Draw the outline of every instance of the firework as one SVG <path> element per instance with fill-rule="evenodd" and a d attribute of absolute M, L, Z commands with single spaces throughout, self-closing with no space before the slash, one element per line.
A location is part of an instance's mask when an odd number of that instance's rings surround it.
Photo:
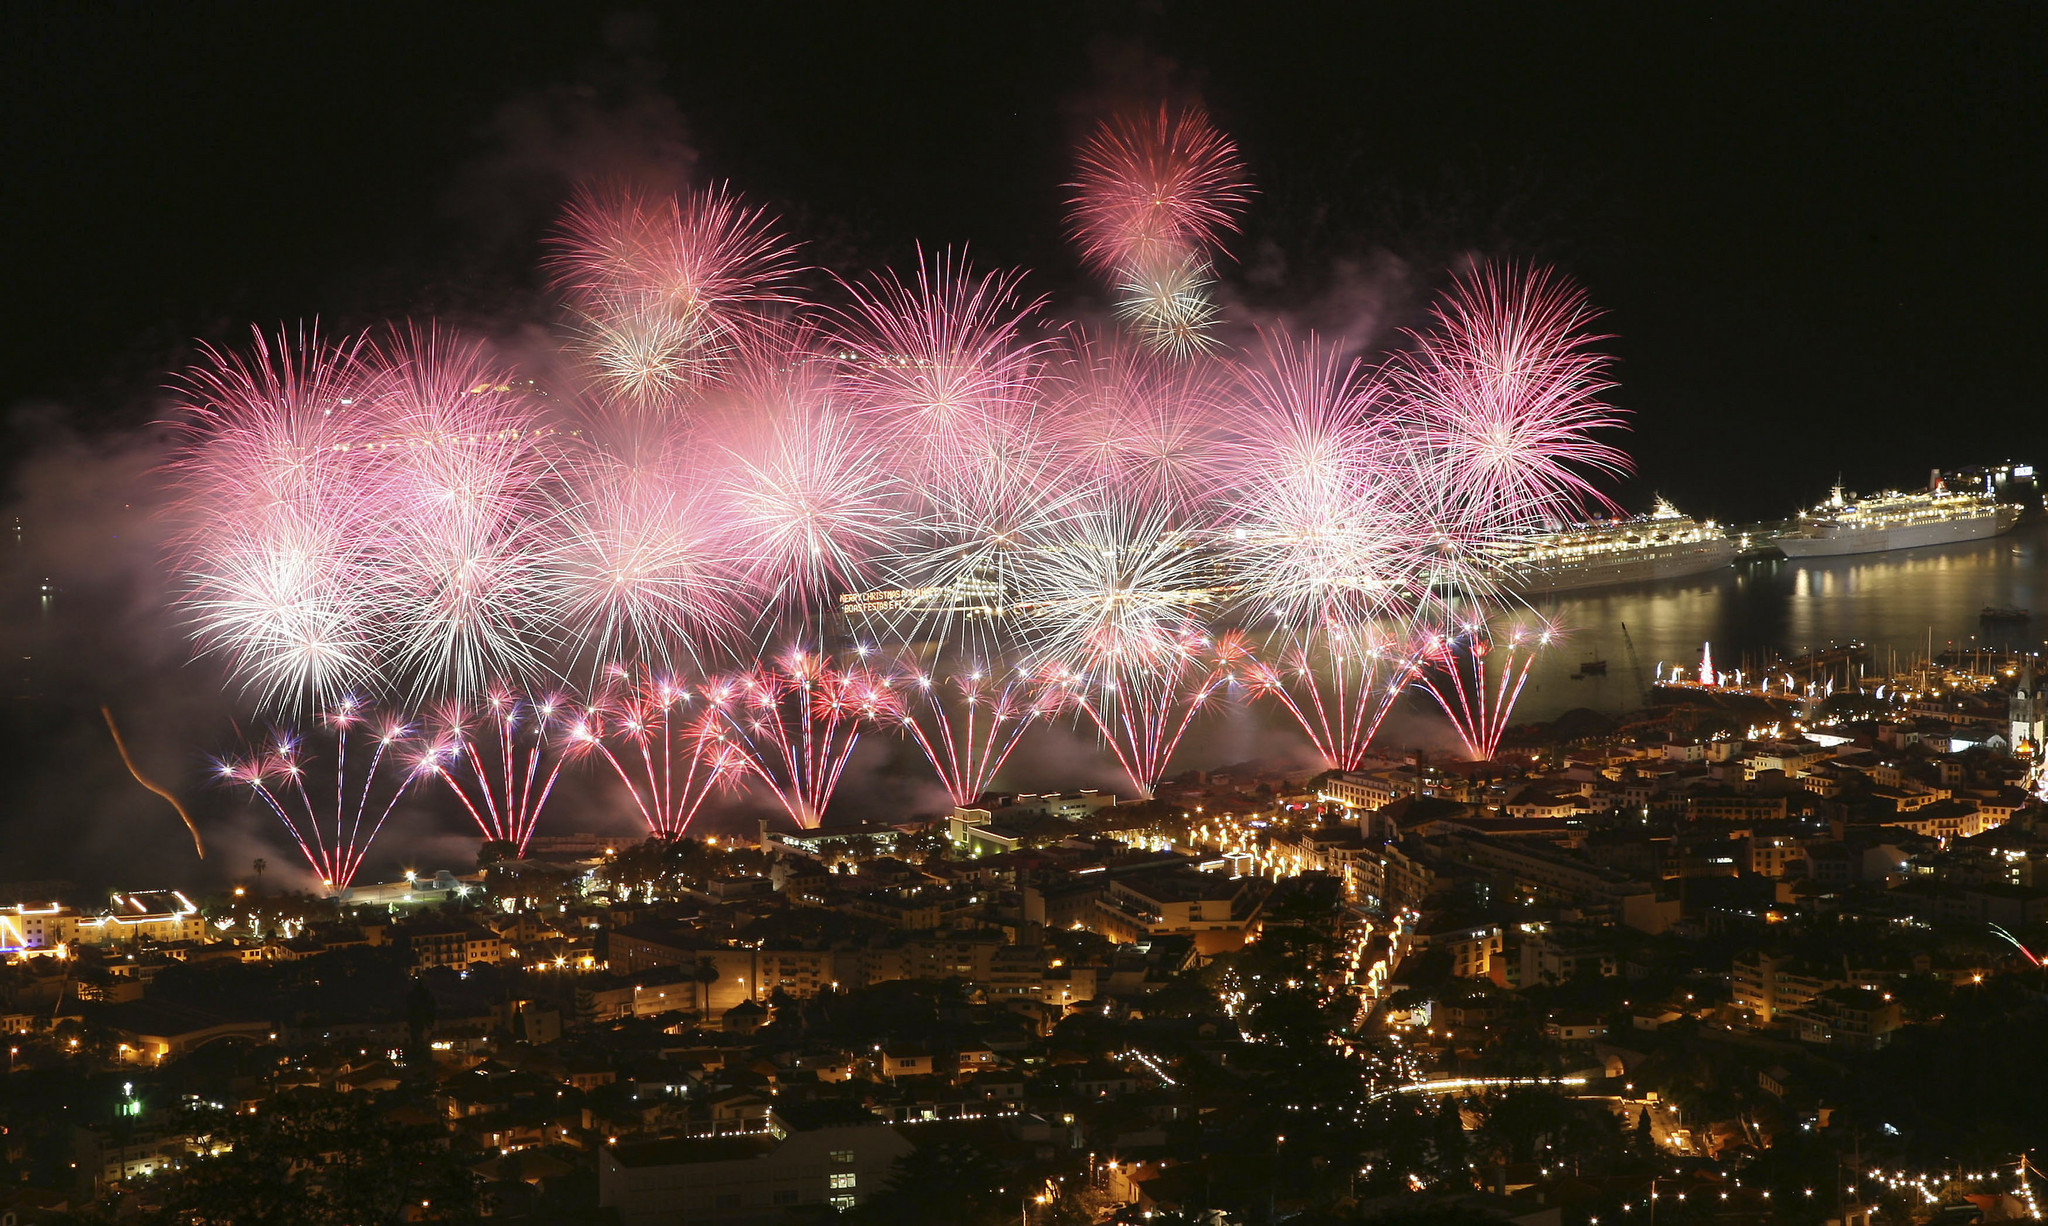
<path fill-rule="evenodd" d="M 721 186 L 676 196 L 617 191 L 580 194 L 553 242 L 550 270 L 570 322 L 571 386 L 542 389 L 474 344 L 423 327 L 374 341 L 261 336 L 243 353 L 209 352 L 183 382 L 177 597 L 198 644 L 268 711 L 319 711 L 354 693 L 442 709 L 445 726 L 419 762 L 445 779 L 485 835 L 523 847 L 570 756 L 603 755 L 655 835 L 680 835 L 724 786 L 758 778 L 801 826 L 820 821 L 863 729 L 890 725 L 918 743 L 957 802 L 981 794 L 1032 725 L 1060 711 L 1092 726 L 1142 793 L 1162 775 L 1194 719 L 1240 687 L 1281 705 L 1333 766 L 1356 766 L 1400 689 L 1427 687 L 1478 755 L 1495 750 L 1542 632 L 1494 635 L 1466 611 L 1502 604 L 1493 565 L 1514 535 L 1578 513 L 1623 458 L 1600 437 L 1615 420 L 1584 297 L 1547 271 L 1485 269 L 1460 277 L 1407 351 L 1373 365 L 1316 341 L 1273 334 L 1256 353 L 1230 350 L 1218 325 L 1219 268 L 1250 191 L 1238 153 L 1198 110 L 1165 107 L 1104 125 L 1081 149 L 1071 217 L 1086 262 L 1108 285 L 1119 324 L 1107 338 L 1046 318 L 1017 273 L 975 271 L 961 254 L 919 255 L 914 271 L 836 282 L 836 302 L 799 302 L 792 249 L 764 214 Z M 903 662 L 880 672 L 764 643 L 836 641 L 850 627 Z M 237 767 L 282 817 L 297 781 L 295 758 Z M 521 697 L 574 675 L 601 691 L 588 709 Z M 331 881 L 354 862 L 317 831 L 307 854 Z"/>
<path fill-rule="evenodd" d="M 643 677 L 573 730 L 573 734 L 590 742 L 624 784 L 651 836 L 670 840 L 682 837 L 707 799 L 747 771 L 746 760 L 737 747 L 722 738 L 722 719 L 686 685 L 670 677 Z"/>
<path fill-rule="evenodd" d="M 1022 341 L 1020 333 L 1041 303 L 1020 301 L 1017 273 L 991 273 L 976 277 L 962 259 L 947 252 L 928 262 L 921 257 L 912 283 L 892 275 L 848 286 L 853 304 L 829 343 L 840 364 L 839 387 L 852 409 L 868 417 L 920 483 L 958 477 L 958 468 L 1030 416 L 1037 402 L 1042 344 Z"/>
<path fill-rule="evenodd" d="M 1483 620 L 1473 619 L 1460 624 L 1454 633 L 1427 635 L 1417 658 L 1419 684 L 1432 696 L 1452 722 L 1473 761 L 1488 761 L 1495 756 L 1538 649 L 1549 644 L 1552 634 L 1548 626 L 1515 629 L 1497 639 Z"/>
<path fill-rule="evenodd" d="M 1233 678 L 1238 661 L 1235 652 L 1214 642 L 1192 620 L 1118 637 L 1113 648 L 1100 639 L 1070 662 L 1049 667 L 1042 676 L 1048 708 L 1069 707 L 1085 715 L 1109 749 L 1141 798 L 1149 798 L 1193 721 L 1208 709 Z"/>
<path fill-rule="evenodd" d="M 1161 106 L 1156 114 L 1105 122 L 1082 148 L 1072 201 L 1073 223 L 1085 260 L 1109 273 L 1203 254 L 1236 226 L 1236 217 L 1250 194 L 1245 169 L 1233 144 L 1212 126 L 1202 111 Z"/>
<path fill-rule="evenodd" d="M 635 407 L 660 406 L 716 377 L 744 348 L 767 311 L 795 301 L 788 282 L 794 273 L 793 250 L 761 210 L 747 207 L 721 185 L 679 197 L 616 192 L 579 194 L 565 215 L 553 262 L 556 282 L 570 303 L 580 334 L 581 349 L 599 382 Z"/>
<path fill-rule="evenodd" d="M 1054 411 L 1063 446 L 1076 454 L 1081 479 L 1125 489 L 1135 498 L 1174 507 L 1179 520 L 1201 522 L 1212 516 L 1211 504 L 1228 482 L 1227 449 L 1218 422 L 1233 399 L 1223 385 L 1216 363 L 1164 361 L 1154 354 L 1111 339 L 1078 336 L 1072 340 L 1062 379 L 1064 393 Z"/>
<path fill-rule="evenodd" d="M 1310 338 L 1303 343 L 1269 335 L 1263 361 L 1240 369 L 1244 412 L 1238 431 L 1237 481 L 1230 509 L 1229 545 L 1253 615 L 1288 625 L 1315 626 L 1334 617 L 1347 623 L 1400 613 L 1426 594 L 1429 576 L 1424 543 L 1429 526 L 1415 517 L 1411 483 L 1401 480 L 1387 428 L 1377 418 L 1377 389 L 1365 378 L 1363 366 Z"/>
<path fill-rule="evenodd" d="M 1489 530 L 1498 531 L 1577 518 L 1585 502 L 1605 503 L 1587 474 L 1625 472 L 1627 456 L 1591 436 L 1594 431 L 1620 425 L 1618 417 L 1600 398 L 1611 386 L 1605 375 L 1608 359 L 1590 347 L 1598 338 L 1587 330 L 1594 316 L 1581 292 L 1548 271 L 1487 267 L 1459 279 L 1411 350 L 1391 366 L 1394 385 L 1420 413 L 1420 443 L 1435 457 L 1437 486 L 1456 495 L 1450 511 Z"/>
<path fill-rule="evenodd" d="M 400 767 L 394 750 L 408 735 L 407 727 L 395 721 L 373 719 L 354 700 L 344 700 L 318 719 L 314 736 L 278 732 L 267 748 L 240 760 L 219 763 L 220 778 L 249 787 L 287 830 L 324 887 L 339 894 L 348 890 L 373 841 L 420 772 Z M 331 741 L 332 757 L 320 753 L 315 740 Z M 368 756 L 364 761 L 361 742 L 369 739 Z M 358 742 L 355 760 L 351 760 L 351 740 Z M 326 776 L 330 775 L 333 787 L 330 803 Z"/>
<path fill-rule="evenodd" d="M 1114 308 L 1119 318 L 1142 343 L 1155 352 L 1184 360 L 1209 352 L 1219 344 L 1209 332 L 1221 316 L 1213 299 L 1214 277 L 1208 262 L 1190 256 L 1181 258 L 1132 265 L 1119 272 Z"/>
<path fill-rule="evenodd" d="M 370 496 L 381 514 L 379 577 L 389 595 L 380 617 L 391 640 L 388 672 L 418 698 L 434 693 L 477 694 L 496 678 L 542 676 L 559 627 L 557 575 L 547 563 L 554 525 L 549 490 L 556 466 L 552 438 L 535 408 L 477 345 L 414 331 L 397 336 L 376 354 L 379 440 Z"/>
<path fill-rule="evenodd" d="M 893 676 L 896 697 L 887 713 L 897 716 L 900 728 L 927 757 L 956 806 L 970 805 L 988 790 L 993 779 L 1034 719 L 1056 712 L 1058 701 L 1042 696 L 1035 681 L 1024 670 L 974 663 L 957 665 L 943 673 L 907 656 Z"/>
<path fill-rule="evenodd" d="M 1187 359 L 1211 349 L 1215 343 L 1209 332 L 1217 316 L 1211 255 L 1224 232 L 1231 231 L 1249 190 L 1236 151 L 1200 112 L 1162 107 L 1156 116 L 1106 123 L 1082 149 L 1072 205 L 1074 226 L 1085 260 L 1113 279 L 1118 315 L 1144 344 L 1157 352 Z"/>
<path fill-rule="evenodd" d="M 1298 723 L 1328 767 L 1346 771 L 1358 769 L 1372 740 L 1405 684 L 1414 677 L 1412 666 L 1396 640 L 1375 635 L 1372 631 L 1331 621 L 1292 635 L 1276 653 L 1277 665 L 1249 651 L 1241 653 L 1238 673 L 1252 697 L 1271 697 Z"/>
<path fill-rule="evenodd" d="M 721 485 L 714 492 L 732 523 L 732 547 L 749 585 L 763 595 L 769 608 L 806 619 L 818 617 L 839 592 L 863 590 L 879 572 L 878 560 L 898 547 L 905 518 L 901 480 L 880 440 L 834 392 L 829 369 L 815 354 L 810 336 L 795 334 L 778 347 L 779 358 L 759 362 L 744 377 L 720 423 L 724 454 Z"/>
<path fill-rule="evenodd" d="M 382 643 L 372 614 L 382 595 L 371 565 L 379 535 L 372 510 L 356 493 L 365 449 L 376 437 L 362 398 L 367 381 L 359 341 L 328 343 L 314 333 L 268 339 L 256 331 L 249 353 L 209 351 L 182 382 L 184 444 L 171 469 L 180 491 L 176 505 L 180 603 L 202 652 L 217 654 L 263 710 L 330 703 L 351 690 L 373 685 L 379 674 Z"/>
<path fill-rule="evenodd" d="M 446 783 L 487 841 L 509 844 L 522 856 L 567 761 L 590 743 L 563 698 L 528 699 L 507 687 L 495 686 L 474 709 L 450 706 L 442 711 L 439 730 L 422 759 L 422 768 L 432 770 Z"/>
<path fill-rule="evenodd" d="M 742 753 L 747 770 L 764 784 L 795 823 L 806 830 L 819 825 L 863 728 L 893 718 L 893 699 L 886 679 L 860 668 L 840 670 L 824 654 L 793 649 L 753 669 L 706 687 L 705 694 L 716 727 Z"/>
<path fill-rule="evenodd" d="M 607 447 L 589 449 L 576 466 L 556 522 L 550 566 L 561 595 L 565 637 L 595 670 L 636 658 L 664 665 L 699 664 L 733 641 L 751 616 L 743 574 L 728 544 L 729 523 L 719 515 L 688 437 L 650 426 L 651 433 L 637 431 Z"/>

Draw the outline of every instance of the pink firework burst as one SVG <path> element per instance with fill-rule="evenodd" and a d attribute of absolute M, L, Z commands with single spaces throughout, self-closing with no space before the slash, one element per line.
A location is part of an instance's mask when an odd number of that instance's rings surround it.
<path fill-rule="evenodd" d="M 1593 434 L 1622 424 L 1618 414 L 1601 399 L 1609 387 L 1606 356 L 1590 347 L 1600 339 L 1588 330 L 1595 316 L 1579 290 L 1548 270 L 1487 267 L 1459 278 L 1427 328 L 1391 367 L 1393 386 L 1417 411 L 1418 443 L 1436 459 L 1436 481 L 1454 494 L 1454 510 L 1486 530 L 1497 531 L 1579 518 L 1586 503 L 1612 505 L 1592 486 L 1589 475 L 1626 472 L 1628 457 Z"/>
<path fill-rule="evenodd" d="M 1117 275 L 1133 267 L 1159 267 L 1190 258 L 1203 259 L 1225 233 L 1233 231 L 1251 188 L 1235 146 L 1199 110 L 1162 105 L 1157 112 L 1105 122 L 1080 149 L 1071 205 L 1074 229 L 1085 259 L 1099 270 Z"/>
<path fill-rule="evenodd" d="M 718 726 L 744 756 L 747 769 L 767 787 L 795 823 L 805 829 L 819 826 L 863 728 L 895 719 L 894 702 L 886 678 L 858 667 L 842 671 L 823 654 L 793 649 L 742 674 L 708 685 L 704 692 Z"/>
<path fill-rule="evenodd" d="M 365 490 L 379 517 L 380 575 L 386 600 L 378 612 L 390 641 L 389 674 L 417 696 L 478 694 L 497 677 L 533 678 L 548 672 L 547 653 L 559 633 L 560 577 L 551 565 L 556 440 L 533 405 L 477 345 L 415 331 L 397 335 L 377 352 L 375 400 L 379 432 L 373 485 Z"/>
<path fill-rule="evenodd" d="M 1547 625 L 1514 628 L 1497 638 L 1484 620 L 1474 617 L 1457 624 L 1445 632 L 1426 635 L 1415 660 L 1420 684 L 1434 698 L 1455 727 L 1473 760 L 1482 762 L 1494 758 L 1537 651 L 1551 642 L 1552 632 Z"/>
<path fill-rule="evenodd" d="M 600 382 L 632 405 L 659 406 L 713 378 L 745 347 L 767 311 L 793 302 L 794 250 L 761 209 L 748 207 L 722 185 L 675 197 L 620 191 L 580 193 L 565 214 L 553 261 L 556 282 L 575 312 L 583 352 Z"/>
<path fill-rule="evenodd" d="M 1056 713 L 1059 703 L 1040 694 L 1041 687 L 1031 676 L 1014 667 L 957 660 L 943 671 L 907 654 L 891 676 L 895 697 L 889 710 L 899 718 L 899 727 L 924 753 L 956 805 L 970 805 L 986 791 L 1027 728 L 1038 718 Z"/>
<path fill-rule="evenodd" d="M 1185 523 L 1208 519 L 1213 501 L 1228 482 L 1227 451 L 1221 426 L 1228 398 L 1218 365 L 1211 362 L 1173 362 L 1119 340 L 1078 336 L 1072 341 L 1063 370 L 1062 393 L 1053 410 L 1062 445 L 1076 455 L 1085 478 L 1131 489 L 1136 496 L 1170 505 Z"/>
<path fill-rule="evenodd" d="M 723 717 L 686 684 L 668 676 L 643 676 L 593 710 L 574 734 L 589 741 L 625 785 L 651 837 L 674 840 L 683 836 L 707 800 L 720 789 L 731 786 L 750 769 L 739 747 L 723 739 Z"/>
<path fill-rule="evenodd" d="M 532 699 L 504 686 L 493 686 L 474 707 L 450 705 L 441 712 L 440 725 L 421 760 L 423 768 L 433 771 L 447 784 L 487 841 L 511 844 L 522 857 L 566 762 L 590 747 L 582 725 L 564 699 L 554 696 Z"/>
<path fill-rule="evenodd" d="M 694 440 L 663 422 L 649 422 L 586 450 L 571 469 L 552 533 L 554 546 L 548 562 L 560 593 L 565 634 L 575 653 L 598 671 L 629 658 L 698 665 L 735 640 L 752 616 L 744 570 L 732 557 L 729 517 L 721 513 Z"/>
<path fill-rule="evenodd" d="M 1240 368 L 1243 412 L 1235 424 L 1236 449 L 1229 546 L 1253 612 L 1288 625 L 1314 625 L 1333 617 L 1348 622 L 1400 614 L 1429 589 L 1432 525 L 1416 514 L 1413 483 L 1404 478 L 1380 414 L 1377 390 L 1360 363 L 1323 346 L 1313 337 L 1300 342 L 1269 334 L 1263 360 Z"/>
<path fill-rule="evenodd" d="M 376 685 L 384 646 L 377 616 L 384 590 L 374 566 L 382 533 L 374 504 L 361 496 L 366 460 L 378 432 L 368 418 L 360 341 L 329 343 L 314 333 L 266 339 L 259 330 L 244 355 L 210 350 L 181 382 L 183 444 L 170 469 L 179 491 L 175 507 L 179 602 L 202 652 L 216 653 L 264 709 L 336 702 L 343 693 Z"/>
<path fill-rule="evenodd" d="M 860 590 L 876 576 L 879 560 L 898 548 L 906 518 L 902 480 L 882 441 L 834 393 L 829 371 L 803 335 L 777 348 L 780 356 L 751 363 L 731 395 L 717 428 L 725 452 L 716 496 L 731 525 L 734 553 L 750 584 L 776 612 L 815 619 L 843 592 Z"/>
<path fill-rule="evenodd" d="M 318 719 L 313 734 L 276 733 L 269 746 L 241 760 L 219 763 L 221 779 L 249 787 L 286 829 L 325 888 L 335 893 L 347 892 L 374 839 L 420 772 L 401 767 L 393 750 L 405 740 L 409 730 L 399 721 L 371 717 L 356 701 L 344 699 Z M 351 741 L 357 750 L 351 759 Z"/>
<path fill-rule="evenodd" d="M 847 286 L 852 302 L 828 344 L 840 364 L 839 387 L 851 407 L 868 418 L 920 480 L 946 480 L 993 440 L 996 444 L 1035 409 L 1044 343 L 1024 340 L 1022 333 L 1043 300 L 1023 301 L 1018 291 L 1019 274 L 991 272 L 976 277 L 963 257 L 947 252 L 926 261 L 921 252 L 914 280 L 908 282 L 892 274 Z"/>

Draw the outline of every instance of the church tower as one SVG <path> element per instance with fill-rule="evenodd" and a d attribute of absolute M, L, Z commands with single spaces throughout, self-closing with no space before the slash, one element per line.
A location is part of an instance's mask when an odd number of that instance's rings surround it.
<path fill-rule="evenodd" d="M 2048 737 L 2048 705 L 2036 685 L 2032 661 L 2030 657 L 2023 666 L 2021 676 L 2011 696 L 2009 708 L 2009 739 L 2013 753 L 2039 756 Z"/>

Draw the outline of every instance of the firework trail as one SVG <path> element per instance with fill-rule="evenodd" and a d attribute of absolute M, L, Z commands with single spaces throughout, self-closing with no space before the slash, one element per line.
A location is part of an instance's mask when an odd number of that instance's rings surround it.
<path fill-rule="evenodd" d="M 243 355 L 210 349 L 181 382 L 183 444 L 170 470 L 176 485 L 178 600 L 202 654 L 217 654 L 263 710 L 324 704 L 378 679 L 382 646 L 372 613 L 385 596 L 371 562 L 381 535 L 373 507 L 358 494 L 366 447 L 377 437 L 362 399 L 367 381 L 359 340 L 331 344 L 312 332 L 270 339 L 253 329 L 253 344 Z"/>
<path fill-rule="evenodd" d="M 388 596 L 377 615 L 390 639 L 388 675 L 418 698 L 435 693 L 478 694 L 499 677 L 536 678 L 549 673 L 548 653 L 559 634 L 560 577 L 548 563 L 555 528 L 550 489 L 555 471 L 554 439 L 532 404 L 514 388 L 509 375 L 486 359 L 480 346 L 415 331 L 398 334 L 375 354 L 375 392 L 381 435 L 369 491 L 378 521 L 379 572 Z"/>
<path fill-rule="evenodd" d="M 440 729 L 422 759 L 422 767 L 443 779 L 487 841 L 511 844 L 522 857 L 565 764 L 591 743 L 561 698 L 528 699 L 503 686 L 493 686 L 474 710 L 452 705 L 442 711 Z"/>
<path fill-rule="evenodd" d="M 588 739 L 626 787 L 651 837 L 672 840 L 682 837 L 707 799 L 722 787 L 729 786 L 749 770 L 744 754 L 722 737 L 722 719 L 686 685 L 669 677 L 645 676 L 594 712 L 573 734 Z"/>
<path fill-rule="evenodd" d="M 1379 638 L 1370 631 L 1329 620 L 1301 633 L 1291 633 L 1272 663 L 1247 650 L 1241 654 L 1238 674 L 1251 697 L 1271 697 L 1295 720 L 1329 768 L 1348 771 L 1357 770 L 1387 713 L 1414 672 L 1396 640 Z"/>
<path fill-rule="evenodd" d="M 659 407 L 717 377 L 747 345 L 767 311 L 796 302 L 790 282 L 796 271 L 793 246 L 783 239 L 762 210 L 748 207 L 722 185 L 682 196 L 645 196 L 625 191 L 581 193 L 566 212 L 552 262 L 556 283 L 569 303 L 580 335 L 580 348 L 598 381 L 626 403 L 639 408 Z"/>
<path fill-rule="evenodd" d="M 1150 798 L 1186 732 L 1236 676 L 1237 654 L 1209 638 L 1195 622 L 1189 620 L 1175 627 L 1158 627 L 1118 638 L 1114 647 L 1103 641 L 1082 651 L 1074 663 L 1050 666 L 1042 675 L 1042 703 L 1052 708 L 1069 707 L 1085 715 L 1114 756 L 1140 798 Z"/>
<path fill-rule="evenodd" d="M 318 719 L 318 726 L 333 743 L 331 766 L 315 767 L 322 756 L 309 749 L 307 736 L 278 732 L 266 749 L 240 760 L 219 763 L 221 779 L 248 786 L 285 827 L 324 886 L 335 894 L 347 891 L 370 847 L 398 802 L 422 772 L 398 766 L 393 749 L 409 734 L 405 725 L 389 720 L 374 722 L 354 700 L 344 700 Z M 350 742 L 366 733 L 372 742 L 366 762 L 351 766 Z M 326 774 L 332 772 L 331 807 L 323 778 L 309 783 L 309 776 Z"/>
<path fill-rule="evenodd" d="M 138 784 L 168 802 L 184 823 L 193 839 L 196 853 L 201 859 L 205 858 L 204 844 L 199 829 L 184 805 L 171 791 L 144 775 L 131 756 L 110 707 L 102 705 L 102 714 L 123 764 Z"/>
<path fill-rule="evenodd" d="M 1538 649 L 1549 644 L 1552 636 L 1548 626 L 1533 630 L 1515 628 L 1503 642 L 1494 639 L 1484 621 L 1468 620 L 1453 634 L 1428 635 L 1418 655 L 1419 684 L 1434 698 L 1455 727 L 1473 761 L 1493 760 Z"/>
<path fill-rule="evenodd" d="M 750 670 L 706 687 L 705 695 L 717 726 L 744 757 L 746 769 L 766 786 L 799 828 L 818 827 L 864 726 L 894 719 L 894 703 L 886 679 L 861 668 L 838 670 L 824 654 L 793 649 Z"/>
<path fill-rule="evenodd" d="M 957 664 L 945 673 L 908 654 L 892 674 L 896 696 L 887 713 L 897 716 L 901 730 L 927 757 L 956 806 L 968 806 L 985 793 L 1025 731 L 1036 719 L 1056 713 L 1059 702 L 1041 695 L 1039 685 L 1023 670 L 986 664 Z"/>
<path fill-rule="evenodd" d="M 1606 377 L 1608 359 L 1590 347 L 1599 339 L 1588 330 L 1594 315 L 1581 292 L 1547 270 L 1486 267 L 1459 278 L 1412 349 L 1391 365 L 1392 384 L 1420 413 L 1419 443 L 1436 457 L 1439 487 L 1456 492 L 1455 511 L 1468 521 L 1496 531 L 1580 519 L 1585 502 L 1609 505 L 1586 475 L 1626 472 L 1627 457 L 1590 433 L 1622 424 L 1600 397 L 1612 386 Z"/>

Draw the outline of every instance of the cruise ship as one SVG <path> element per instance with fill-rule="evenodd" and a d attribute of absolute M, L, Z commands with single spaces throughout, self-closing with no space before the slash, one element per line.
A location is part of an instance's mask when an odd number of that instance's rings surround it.
<path fill-rule="evenodd" d="M 1696 521 L 1659 497 L 1651 513 L 1633 518 L 1574 525 L 1559 531 L 1531 535 L 1506 550 L 1501 561 L 1506 586 L 1525 595 L 1690 576 L 1730 565 L 1738 546 L 1714 521 Z"/>
<path fill-rule="evenodd" d="M 1860 499 L 1846 494 L 1838 483 L 1826 503 L 1800 514 L 1791 530 L 1772 538 L 1771 543 L 1791 558 L 1856 554 L 1971 541 L 2001 534 L 2014 526 L 2022 508 L 2002 503 L 1990 492 L 1949 492 L 1938 477 L 1929 490 L 1913 493 L 1886 492 Z"/>

